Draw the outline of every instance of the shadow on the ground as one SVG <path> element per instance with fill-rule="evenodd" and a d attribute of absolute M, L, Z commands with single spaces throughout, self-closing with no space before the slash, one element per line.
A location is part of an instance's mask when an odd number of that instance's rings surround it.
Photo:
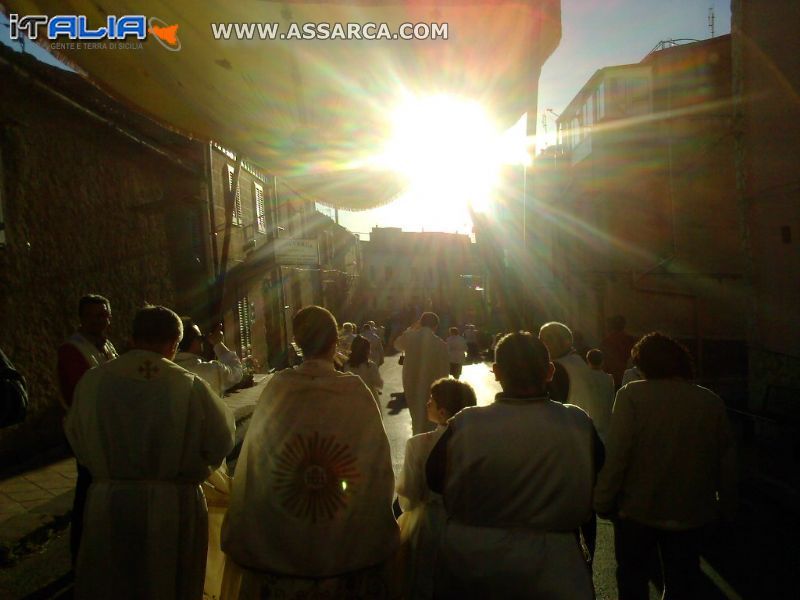
<path fill-rule="evenodd" d="M 407 406 L 404 393 L 400 392 L 390 394 L 390 399 L 387 403 L 386 407 L 389 415 L 396 415 L 401 413 Z"/>

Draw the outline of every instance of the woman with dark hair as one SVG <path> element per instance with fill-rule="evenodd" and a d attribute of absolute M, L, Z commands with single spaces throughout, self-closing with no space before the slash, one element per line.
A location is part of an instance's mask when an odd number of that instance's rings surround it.
<path fill-rule="evenodd" d="M 353 339 L 351 347 L 350 357 L 344 366 L 344 371 L 358 375 L 369 388 L 377 404 L 378 401 L 378 395 L 384 384 L 379 371 L 378 365 L 369 359 L 371 347 L 369 340 L 361 335 L 356 335 Z"/>
<path fill-rule="evenodd" d="M 613 515 L 619 596 L 621 600 L 648 599 L 648 569 L 655 551 L 659 550 L 667 598 L 694 598 L 700 573 L 699 566 L 700 542 L 706 527 L 721 516 L 733 518 L 736 494 L 734 450 L 724 404 L 716 394 L 691 382 L 692 362 L 688 351 L 677 341 L 661 333 L 650 333 L 639 340 L 632 350 L 632 358 L 646 379 L 630 382 L 617 392 L 606 448 L 606 460 L 595 489 L 595 509 L 601 515 Z"/>

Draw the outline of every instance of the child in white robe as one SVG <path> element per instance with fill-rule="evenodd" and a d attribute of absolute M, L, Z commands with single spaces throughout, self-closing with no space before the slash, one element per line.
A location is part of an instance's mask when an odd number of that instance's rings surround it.
<path fill-rule="evenodd" d="M 428 488 L 425 478 L 425 468 L 429 454 L 445 430 L 447 421 L 466 406 L 476 406 L 476 394 L 469 384 L 450 378 L 442 378 L 432 384 L 427 405 L 428 420 L 438 425 L 434 431 L 413 436 L 407 442 L 403 469 L 398 480 L 397 490 L 400 507 L 404 511 L 398 520 L 400 526 L 405 578 L 404 598 L 433 598 L 433 582 L 436 548 L 446 518 L 441 495 L 434 493 Z"/>

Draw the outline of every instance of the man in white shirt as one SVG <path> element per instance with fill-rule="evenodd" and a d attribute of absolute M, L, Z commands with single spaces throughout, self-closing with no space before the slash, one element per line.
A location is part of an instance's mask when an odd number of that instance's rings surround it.
<path fill-rule="evenodd" d="M 405 353 L 402 376 L 405 399 L 411 415 L 413 435 L 433 430 L 435 426 L 427 419 L 427 401 L 429 397 L 430 387 L 433 382 L 449 375 L 449 357 L 447 344 L 435 334 L 439 321 L 438 314 L 427 312 L 422 314 L 419 320 L 396 339 L 394 344 L 397 349 Z"/>
<path fill-rule="evenodd" d="M 241 362 L 237 354 L 226 347 L 223 341 L 223 333 L 221 325 L 206 337 L 202 335 L 201 331 L 191 318 L 183 317 L 184 336 L 179 345 L 179 351 L 175 357 L 174 362 L 189 371 L 198 375 L 204 379 L 220 397 L 224 396 L 225 391 L 240 382 L 243 376 L 243 370 Z M 203 360 L 203 343 L 206 339 L 212 346 L 217 359 L 209 361 Z"/>
<path fill-rule="evenodd" d="M 119 358 L 89 370 L 78 383 L 64 429 L 78 460 L 91 472 L 92 480 L 85 511 L 85 525 L 77 562 L 75 598 L 154 599 L 196 599 L 202 597 L 207 547 L 207 506 L 199 484 L 218 466 L 234 445 L 234 416 L 201 378 L 172 363 L 183 330 L 179 316 L 161 305 L 141 309 L 134 319 L 132 335 L 133 348 Z"/>
<path fill-rule="evenodd" d="M 450 367 L 450 375 L 459 380 L 464 363 L 466 362 L 466 356 L 468 349 L 467 343 L 464 337 L 459 334 L 459 330 L 455 327 L 451 327 L 449 331 L 450 334 L 446 341 L 448 348 Z"/>

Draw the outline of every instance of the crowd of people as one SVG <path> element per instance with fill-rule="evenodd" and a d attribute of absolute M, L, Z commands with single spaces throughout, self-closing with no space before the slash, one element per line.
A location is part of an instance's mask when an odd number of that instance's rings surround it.
<path fill-rule="evenodd" d="M 193 321 L 159 305 L 140 309 L 132 325 L 130 348 L 120 355 L 107 339 L 112 307 L 104 297 L 90 294 L 79 301 L 80 329 L 59 349 L 59 373 L 67 415 L 64 426 L 80 467 L 71 534 L 78 598 L 302 598 L 593 598 L 592 571 L 598 516 L 613 521 L 619 598 L 647 598 L 652 556 L 659 552 L 666 598 L 696 598 L 699 578 L 699 548 L 708 526 L 735 513 L 736 489 L 733 446 L 722 399 L 693 382 L 691 356 L 678 341 L 655 331 L 636 340 L 626 333 L 624 320 L 617 319 L 600 348 L 578 350 L 567 324 L 549 321 L 536 333 L 517 331 L 495 337 L 492 370 L 502 390 L 493 400 L 477 397 L 473 387 L 460 379 L 463 365 L 478 351 L 476 330 L 449 328 L 445 339 L 439 336 L 439 316 L 428 311 L 392 342 L 402 354 L 403 390 L 413 426 L 400 475 L 395 479 L 381 408 L 384 335 L 376 323 L 338 325 L 334 316 L 322 307 L 308 306 L 295 313 L 291 325 L 304 362 L 273 374 L 264 388 L 251 419 L 232 479 L 223 465 L 234 444 L 234 421 L 221 396 L 242 378 L 241 361 L 225 344 L 220 328 L 205 336 Z"/>

